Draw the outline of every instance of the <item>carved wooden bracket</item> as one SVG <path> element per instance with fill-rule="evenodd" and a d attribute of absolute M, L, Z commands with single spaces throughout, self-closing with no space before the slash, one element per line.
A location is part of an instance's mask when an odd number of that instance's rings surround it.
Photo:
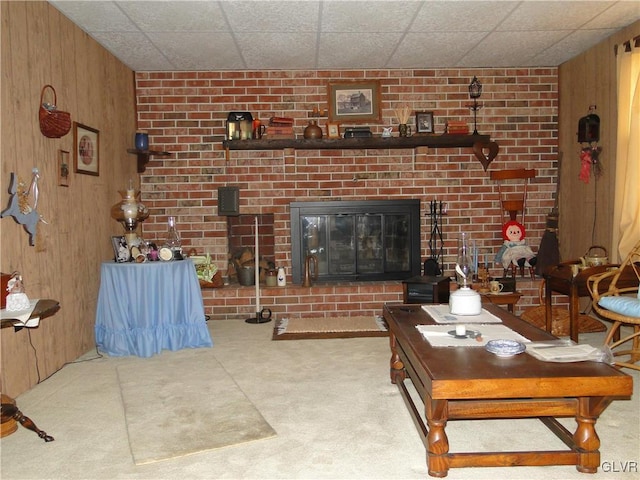
<path fill-rule="evenodd" d="M 474 143 L 472 148 L 474 153 L 476 157 L 481 163 L 483 165 L 484 171 L 486 171 L 490 163 L 494 160 L 498 153 L 499 149 L 497 142 L 491 141 L 486 142 L 478 142 Z"/>

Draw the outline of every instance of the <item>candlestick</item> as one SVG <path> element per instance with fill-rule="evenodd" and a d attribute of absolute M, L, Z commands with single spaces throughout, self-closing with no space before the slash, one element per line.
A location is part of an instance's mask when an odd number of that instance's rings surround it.
<path fill-rule="evenodd" d="M 258 218 L 256 215 L 255 222 L 255 253 L 254 257 L 255 261 L 255 279 L 256 301 L 256 313 L 258 314 L 260 311 L 260 301 L 259 278 L 259 244 L 258 231 L 259 227 L 258 226 Z"/>
<path fill-rule="evenodd" d="M 245 320 L 248 323 L 265 323 L 271 320 L 271 311 L 265 308 L 264 310 L 268 312 L 268 316 L 264 314 L 260 307 L 260 297 L 259 274 L 259 228 L 258 217 L 256 214 L 255 221 L 255 249 L 254 253 L 255 269 L 255 298 L 256 296 L 255 305 L 255 317 L 251 317 Z"/>

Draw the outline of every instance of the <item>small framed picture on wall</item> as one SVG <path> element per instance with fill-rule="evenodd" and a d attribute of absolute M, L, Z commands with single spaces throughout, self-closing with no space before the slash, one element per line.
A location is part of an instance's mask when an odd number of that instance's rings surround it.
<path fill-rule="evenodd" d="M 60 149 L 58 153 L 58 186 L 69 187 L 70 168 L 69 161 L 70 156 L 70 152 L 65 150 Z"/>
<path fill-rule="evenodd" d="M 339 123 L 328 122 L 326 125 L 327 134 L 328 138 L 340 138 L 340 128 Z"/>
<path fill-rule="evenodd" d="M 434 133 L 434 119 L 433 112 L 416 112 L 416 129 L 417 133 Z"/>
<path fill-rule="evenodd" d="M 90 127 L 74 122 L 74 148 L 75 170 L 76 173 L 99 176 L 99 131 Z"/>

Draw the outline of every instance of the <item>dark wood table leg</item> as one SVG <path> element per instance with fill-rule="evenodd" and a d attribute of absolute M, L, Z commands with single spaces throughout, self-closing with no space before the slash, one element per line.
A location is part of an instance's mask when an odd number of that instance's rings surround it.
<path fill-rule="evenodd" d="M 396 384 L 405 380 L 406 376 L 406 373 L 404 369 L 404 365 L 397 351 L 397 344 L 395 335 L 391 332 L 389 332 L 389 338 L 391 353 L 392 351 L 390 362 L 390 376 L 392 384 Z"/>
<path fill-rule="evenodd" d="M 570 287 L 569 300 L 570 333 L 570 337 L 573 342 L 578 343 L 578 337 L 579 327 L 578 322 L 579 304 L 578 288 L 574 281 Z"/>
<path fill-rule="evenodd" d="M 552 288 L 550 285 L 549 279 L 545 283 L 545 327 L 547 332 L 551 333 L 552 331 Z"/>
<path fill-rule="evenodd" d="M 435 477 L 447 477 L 449 468 L 449 457 L 448 459 L 449 447 L 448 438 L 445 431 L 447 420 L 447 401 L 441 400 L 437 401 L 426 399 L 425 405 L 426 409 L 425 411 L 428 428 L 427 441 L 427 457 L 428 475 Z"/>
<path fill-rule="evenodd" d="M 576 417 L 577 427 L 573 437 L 574 442 L 579 451 L 579 460 L 576 466 L 577 470 L 584 473 L 596 473 L 600 463 L 600 454 L 599 450 L 600 444 L 600 440 L 596 432 L 595 427 L 597 416 L 590 408 L 590 398 L 578 398 L 578 411 Z"/>

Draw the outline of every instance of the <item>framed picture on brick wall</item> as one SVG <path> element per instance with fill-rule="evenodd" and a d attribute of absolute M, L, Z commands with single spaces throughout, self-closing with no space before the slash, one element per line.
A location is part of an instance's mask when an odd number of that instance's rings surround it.
<path fill-rule="evenodd" d="M 381 118 L 380 97 L 380 81 L 350 81 L 332 82 L 328 84 L 329 122 L 352 123 L 380 122 Z"/>

